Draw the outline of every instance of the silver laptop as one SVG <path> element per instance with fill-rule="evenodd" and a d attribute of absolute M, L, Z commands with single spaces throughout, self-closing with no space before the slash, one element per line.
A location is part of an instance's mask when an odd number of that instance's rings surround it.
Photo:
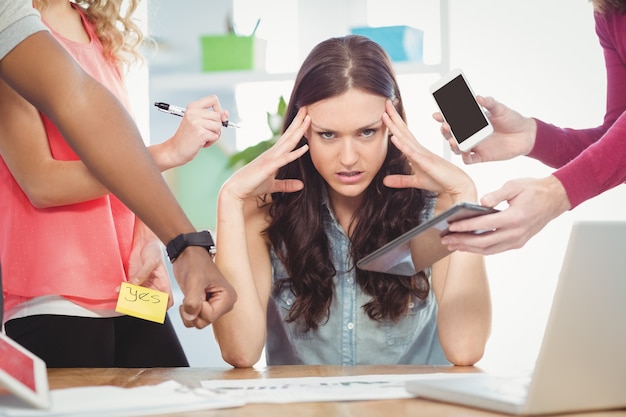
<path fill-rule="evenodd" d="M 577 221 L 573 225 L 540 350 L 532 374 L 526 377 L 510 378 L 482 373 L 461 375 L 457 378 L 415 380 L 407 382 L 406 389 L 416 396 L 513 414 L 531 415 L 626 408 L 626 222 L 610 221 Z"/>

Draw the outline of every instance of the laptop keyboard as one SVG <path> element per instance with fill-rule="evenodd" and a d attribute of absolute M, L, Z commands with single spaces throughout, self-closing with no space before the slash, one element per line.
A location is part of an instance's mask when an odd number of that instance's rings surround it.
<path fill-rule="evenodd" d="M 528 391 L 530 380 L 530 376 L 516 376 L 512 377 L 498 376 L 489 376 L 489 377 L 482 379 L 479 384 L 481 389 L 483 389 L 487 392 L 494 394 L 494 396 L 505 399 L 510 402 L 521 403 L 525 401 Z"/>

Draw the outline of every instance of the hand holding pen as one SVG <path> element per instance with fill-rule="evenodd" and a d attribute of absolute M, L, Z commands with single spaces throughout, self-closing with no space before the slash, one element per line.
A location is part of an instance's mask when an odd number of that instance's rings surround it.
<path fill-rule="evenodd" d="M 181 107 L 162 102 L 155 102 L 154 105 L 161 111 L 170 114 L 182 117 L 185 115 L 185 109 Z M 228 120 L 221 122 L 223 127 L 239 128 L 239 125 L 233 123 Z"/>
<path fill-rule="evenodd" d="M 228 111 L 221 108 L 218 97 L 214 95 L 210 95 L 190 103 L 184 108 L 160 102 L 153 103 L 160 111 L 181 117 L 182 119 L 176 132 L 170 139 L 155 146 L 159 148 L 158 155 L 160 155 L 158 164 L 165 169 L 185 164 L 194 159 L 200 150 L 211 145 L 220 139 L 223 127 L 237 127 L 232 123 L 228 122 Z"/>

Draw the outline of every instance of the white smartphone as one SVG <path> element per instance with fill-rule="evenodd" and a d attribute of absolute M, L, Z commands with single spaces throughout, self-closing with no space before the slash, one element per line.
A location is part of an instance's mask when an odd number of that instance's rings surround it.
<path fill-rule="evenodd" d="M 430 91 L 445 120 L 451 128 L 451 132 L 460 150 L 467 153 L 482 140 L 494 131 L 483 109 L 478 103 L 472 90 L 462 70 L 454 69 L 431 86 Z"/>

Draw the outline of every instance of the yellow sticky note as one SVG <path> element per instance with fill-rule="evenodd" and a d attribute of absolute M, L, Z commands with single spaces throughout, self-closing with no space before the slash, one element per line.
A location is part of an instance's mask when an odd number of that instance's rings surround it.
<path fill-rule="evenodd" d="M 121 285 L 116 308 L 116 311 L 124 314 L 143 319 L 163 324 L 164 322 L 167 309 L 169 294 L 156 290 L 124 282 Z"/>

